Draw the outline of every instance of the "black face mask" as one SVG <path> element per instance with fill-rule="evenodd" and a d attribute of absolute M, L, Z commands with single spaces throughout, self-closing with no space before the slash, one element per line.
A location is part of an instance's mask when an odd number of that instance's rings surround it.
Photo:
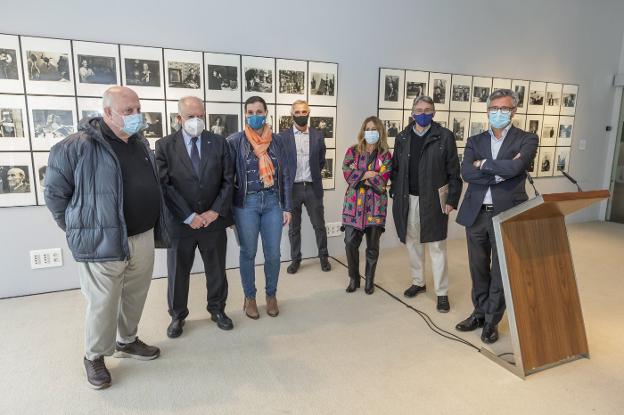
<path fill-rule="evenodd" d="M 296 124 L 301 127 L 305 126 L 308 122 L 309 115 L 306 115 L 302 116 L 293 116 L 293 119 Z"/>

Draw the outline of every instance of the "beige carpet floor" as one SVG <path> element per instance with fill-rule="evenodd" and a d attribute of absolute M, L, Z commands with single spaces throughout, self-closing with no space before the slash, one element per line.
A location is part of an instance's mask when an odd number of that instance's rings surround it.
<path fill-rule="evenodd" d="M 218 329 L 205 311 L 205 289 L 200 274 L 192 278 L 190 301 L 191 312 L 183 336 L 175 340 L 167 339 L 166 279 L 153 281 L 139 333 L 141 338 L 162 348 L 162 357 L 152 362 L 106 359 L 114 380 L 108 390 L 94 391 L 86 386 L 82 357 L 84 301 L 79 290 L 0 301 L 0 414 L 447 414 L 624 414 L 624 271 L 624 226 L 608 223 L 570 225 L 570 236 L 592 359 L 583 359 L 532 375 L 523 381 L 468 346 L 442 338 L 430 331 L 417 314 L 378 289 L 372 297 L 359 290 L 356 294 L 346 295 L 346 270 L 334 260 L 332 273 L 321 273 L 316 260 L 306 260 L 297 276 L 287 275 L 283 264 L 278 296 L 282 313 L 275 319 L 264 314 L 264 297 L 259 295 L 262 315 L 257 322 L 244 317 L 238 270 L 228 271 L 230 293 L 227 311 L 237 327 L 229 333 Z M 428 278 L 429 293 L 405 301 L 429 314 L 440 327 L 450 330 L 471 311 L 465 241 L 449 241 L 450 296 L 452 311 L 445 315 L 435 312 L 435 296 L 430 274 Z M 401 297 L 403 290 L 409 285 L 407 252 L 401 247 L 382 251 L 378 272 L 378 284 Z M 512 351 L 505 324 L 494 350 L 498 353 Z M 462 336 L 480 347 L 478 332 Z M 263 289 L 263 278 L 258 278 L 258 288 Z"/>

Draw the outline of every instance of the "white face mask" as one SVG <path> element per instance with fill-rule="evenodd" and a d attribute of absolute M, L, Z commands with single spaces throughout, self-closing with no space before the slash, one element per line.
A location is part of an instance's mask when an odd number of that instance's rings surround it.
<path fill-rule="evenodd" d="M 205 122 L 201 118 L 195 117 L 193 118 L 187 119 L 184 123 L 183 127 L 186 132 L 192 137 L 197 137 L 201 135 L 205 128 Z"/>

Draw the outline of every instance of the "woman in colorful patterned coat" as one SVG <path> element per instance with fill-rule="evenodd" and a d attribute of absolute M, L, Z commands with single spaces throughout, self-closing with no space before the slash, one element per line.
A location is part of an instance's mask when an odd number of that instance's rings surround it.
<path fill-rule="evenodd" d="M 366 235 L 366 242 L 365 293 L 372 294 L 374 289 L 375 270 L 379 253 L 379 242 L 381 235 L 384 231 L 388 203 L 387 184 L 391 174 L 391 154 L 388 149 L 386 134 L 380 119 L 372 115 L 364 121 L 358 135 L 358 143 L 347 150 L 342 167 L 343 173 L 348 185 L 343 204 L 343 227 L 345 231 L 345 241 L 350 281 L 346 291 L 353 292 L 360 286 L 359 261 L 359 249 L 363 236 Z"/>

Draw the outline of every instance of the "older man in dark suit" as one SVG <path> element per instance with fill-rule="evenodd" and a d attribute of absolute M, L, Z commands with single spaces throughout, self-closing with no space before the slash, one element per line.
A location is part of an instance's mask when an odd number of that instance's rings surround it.
<path fill-rule="evenodd" d="M 205 268 L 207 292 L 207 309 L 211 314 L 211 318 L 223 330 L 233 329 L 233 323 L 225 313 L 228 286 L 225 270 L 226 248 L 227 244 L 226 229 L 232 222 L 231 206 L 233 191 L 233 166 L 224 137 L 205 131 L 205 114 L 203 102 L 196 97 L 186 97 L 179 100 L 177 120 L 181 127 L 178 131 L 156 142 L 156 159 L 165 201 L 171 213 L 170 221 L 171 247 L 168 251 L 168 297 L 169 313 L 172 319 L 167 331 L 169 338 L 175 338 L 182 334 L 185 319 L 189 313 L 188 306 L 189 278 L 195 255 L 195 250 L 199 248 Z"/>
<path fill-rule="evenodd" d="M 493 216 L 527 200 L 528 196 L 525 190 L 526 170 L 536 155 L 538 144 L 538 137 L 512 126 L 511 119 L 515 114 L 518 102 L 518 94 L 508 89 L 501 89 L 493 92 L 487 100 L 488 116 L 490 126 L 489 130 L 468 139 L 461 168 L 462 177 L 469 185 L 457 217 L 457 222 L 466 228 L 474 310 L 468 318 L 457 324 L 456 329 L 460 331 L 471 331 L 483 326 L 481 338 L 484 343 L 495 343 L 498 339 L 497 325 L 502 318 L 505 308 L 505 302 L 500 269 L 492 220 Z"/>
<path fill-rule="evenodd" d="M 287 269 L 288 274 L 293 274 L 298 271 L 301 261 L 301 224 L 302 204 L 306 208 L 315 232 L 317 246 L 322 270 L 326 272 L 332 270 L 328 259 L 327 240 L 324 217 L 323 192 L 321 173 L 326 161 L 325 157 L 326 149 L 322 132 L 318 130 L 308 126 L 310 109 L 306 101 L 299 100 L 292 103 L 291 112 L 294 122 L 293 127 L 281 132 L 287 147 L 288 161 L 293 178 L 292 195 L 293 209 L 289 232 L 289 236 L 291 247 L 291 263 Z"/>

